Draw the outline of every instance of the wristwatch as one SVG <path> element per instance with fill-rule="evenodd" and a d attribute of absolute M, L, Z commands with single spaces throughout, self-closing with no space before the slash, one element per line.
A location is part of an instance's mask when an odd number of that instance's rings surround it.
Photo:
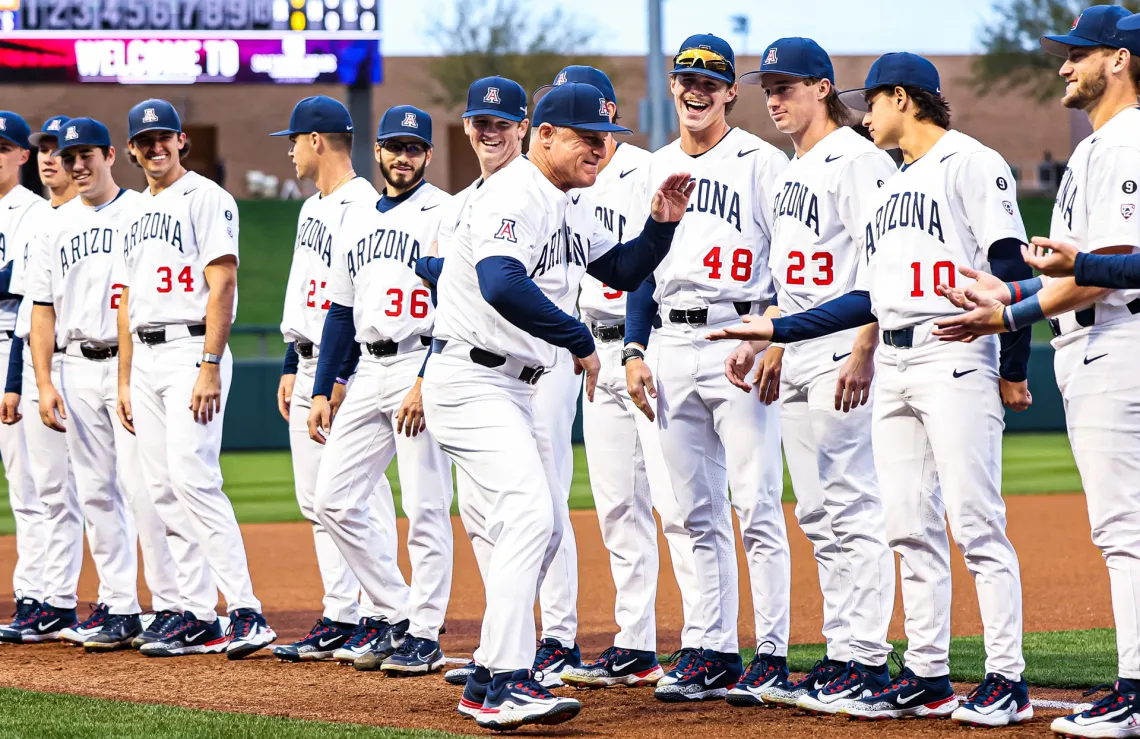
<path fill-rule="evenodd" d="M 621 363 L 623 367 L 631 359 L 637 358 L 638 359 L 644 359 L 645 356 L 644 351 L 636 347 L 628 347 L 623 350 L 621 357 Z"/>
<path fill-rule="evenodd" d="M 204 364 L 220 364 L 221 356 L 217 354 L 207 353 L 209 352 L 204 352 L 199 363 Z"/>

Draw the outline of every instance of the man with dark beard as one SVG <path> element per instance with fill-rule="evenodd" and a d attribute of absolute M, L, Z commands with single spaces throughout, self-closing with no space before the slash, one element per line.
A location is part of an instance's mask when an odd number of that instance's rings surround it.
<path fill-rule="evenodd" d="M 383 114 L 377 138 L 376 154 L 386 185 L 380 200 L 350 204 L 332 247 L 332 259 L 325 297 L 330 303 L 324 323 L 308 422 L 310 438 L 325 446 L 315 492 L 314 511 L 378 612 L 362 641 L 366 647 L 353 663 L 358 670 L 380 670 L 394 674 L 428 674 L 446 663 L 438 641 L 451 586 L 452 540 L 450 517 L 452 482 L 450 461 L 423 426 L 418 377 L 426 359 L 434 318 L 430 293 L 414 272 L 416 260 L 437 240 L 440 208 L 451 196 L 422 179 L 432 156 L 431 119 L 426 112 L 410 106 L 396 106 Z M 408 545 L 412 569 L 410 588 L 397 565 L 397 535 L 394 502 L 384 474 L 394 455 L 398 460 L 403 509 L 409 520 Z M 329 398 L 354 341 L 360 345 L 362 360 L 333 427 Z"/>

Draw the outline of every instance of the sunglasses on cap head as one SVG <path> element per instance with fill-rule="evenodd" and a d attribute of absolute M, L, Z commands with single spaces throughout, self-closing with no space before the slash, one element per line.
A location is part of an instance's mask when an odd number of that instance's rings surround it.
<path fill-rule="evenodd" d="M 718 53 L 708 49 L 695 48 L 682 51 L 674 57 L 674 66 L 701 68 L 720 73 L 728 72 L 734 74 L 734 67 L 725 57 Z"/>
<path fill-rule="evenodd" d="M 394 155 L 399 155 L 407 151 L 408 156 L 415 157 L 423 154 L 427 151 L 428 147 L 425 143 L 419 142 L 405 142 L 394 139 L 386 139 L 381 144 L 382 149 Z"/>

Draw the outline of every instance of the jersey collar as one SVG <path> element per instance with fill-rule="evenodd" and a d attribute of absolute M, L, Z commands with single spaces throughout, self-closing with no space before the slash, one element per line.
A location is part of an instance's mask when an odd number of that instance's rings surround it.
<path fill-rule="evenodd" d="M 386 192 L 382 194 L 380 199 L 377 203 L 376 208 L 380 213 L 386 213 L 412 197 L 427 181 L 422 179 L 419 183 L 409 190 L 397 196 L 389 196 Z"/>

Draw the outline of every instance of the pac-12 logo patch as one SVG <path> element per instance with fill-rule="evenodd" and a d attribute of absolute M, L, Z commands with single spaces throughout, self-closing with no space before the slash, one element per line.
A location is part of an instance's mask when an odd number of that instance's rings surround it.
<path fill-rule="evenodd" d="M 1136 210 L 1135 204 L 1123 204 L 1120 209 L 1121 213 L 1125 220 L 1130 219 L 1134 214 Z"/>
<path fill-rule="evenodd" d="M 418 124 L 416 118 L 416 114 L 412 112 L 406 112 L 403 120 L 401 125 L 404 127 L 418 128 Z"/>
<path fill-rule="evenodd" d="M 500 103 L 499 89 L 496 87 L 489 87 L 482 102 L 489 103 Z"/>
<path fill-rule="evenodd" d="M 776 64 L 778 60 L 777 47 L 773 47 L 768 49 L 766 56 L 764 60 L 763 64 L 766 65 Z"/>
<path fill-rule="evenodd" d="M 146 108 L 143 115 L 142 120 L 143 123 L 156 123 L 159 119 L 154 108 Z"/>
<path fill-rule="evenodd" d="M 1010 201 L 1006 200 L 1007 201 L 1002 201 L 1004 209 L 1006 210 L 1008 214 L 1012 216 L 1014 213 L 1013 205 Z"/>
<path fill-rule="evenodd" d="M 517 239 L 515 233 L 516 220 L 512 219 L 508 219 L 504 218 L 500 227 L 494 237 L 496 239 L 508 241 L 512 243 L 517 243 Z"/>

